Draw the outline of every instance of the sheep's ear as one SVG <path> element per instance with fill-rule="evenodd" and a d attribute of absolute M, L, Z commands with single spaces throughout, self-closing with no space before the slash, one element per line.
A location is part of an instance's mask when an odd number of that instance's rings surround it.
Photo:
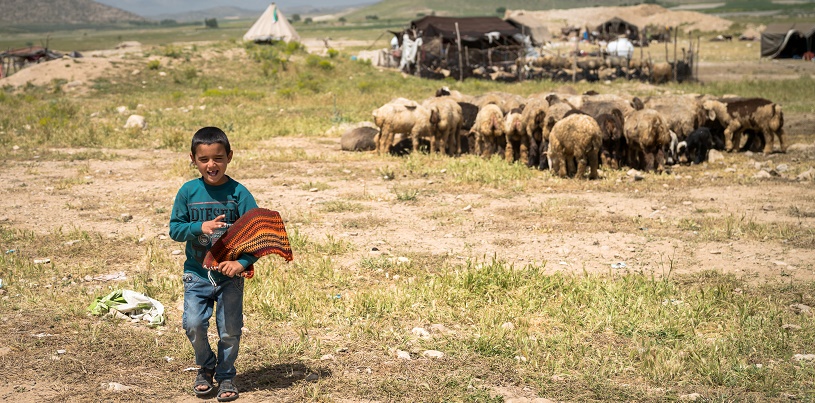
<path fill-rule="evenodd" d="M 715 119 L 716 121 L 716 112 L 711 108 L 712 109 L 708 109 L 708 120 L 714 121 Z"/>

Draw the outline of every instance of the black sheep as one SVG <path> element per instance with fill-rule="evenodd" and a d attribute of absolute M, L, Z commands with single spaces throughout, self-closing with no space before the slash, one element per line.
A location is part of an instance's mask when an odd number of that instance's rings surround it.
<path fill-rule="evenodd" d="M 707 160 L 708 151 L 713 147 L 713 137 L 710 130 L 706 127 L 701 127 L 689 134 L 685 141 L 679 143 L 678 148 L 679 155 L 684 154 L 688 162 L 699 164 Z"/>

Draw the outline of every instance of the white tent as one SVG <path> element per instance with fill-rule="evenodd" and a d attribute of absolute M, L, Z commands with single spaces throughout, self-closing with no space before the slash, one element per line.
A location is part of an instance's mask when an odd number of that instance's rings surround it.
<path fill-rule="evenodd" d="M 246 41 L 264 42 L 273 40 L 292 41 L 299 41 L 300 37 L 286 18 L 278 8 L 275 3 L 271 4 L 242 38 Z"/>

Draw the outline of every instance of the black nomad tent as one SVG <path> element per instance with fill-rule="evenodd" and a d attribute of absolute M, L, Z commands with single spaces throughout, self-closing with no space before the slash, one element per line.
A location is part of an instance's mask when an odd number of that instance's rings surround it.
<path fill-rule="evenodd" d="M 761 35 L 761 56 L 771 58 L 785 58 L 804 57 L 804 53 L 809 52 L 813 52 L 813 36 L 815 36 L 815 22 L 808 23 L 793 23 L 775 24 L 769 25 Z"/>
<path fill-rule="evenodd" d="M 610 40 L 616 39 L 618 36 L 622 35 L 631 40 L 639 40 L 639 29 L 637 26 L 617 17 L 615 17 L 597 26 L 596 30 L 599 34 L 599 39 Z"/>
<path fill-rule="evenodd" d="M 409 27 L 397 36 L 402 50 L 401 55 L 403 59 L 414 53 L 403 45 L 416 41 L 419 47 L 416 63 L 421 67 L 421 76 L 442 78 L 438 72 L 445 71 L 442 76 L 452 76 L 458 78 L 469 77 L 479 74 L 472 71 L 477 68 L 502 69 L 515 64 L 515 60 L 525 52 L 524 37 L 520 29 L 497 17 L 448 17 L 427 16 L 410 22 Z"/>

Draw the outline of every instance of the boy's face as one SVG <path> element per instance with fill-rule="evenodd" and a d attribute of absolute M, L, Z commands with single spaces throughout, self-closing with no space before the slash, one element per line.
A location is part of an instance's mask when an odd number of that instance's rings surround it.
<path fill-rule="evenodd" d="M 226 183 L 227 179 L 225 174 L 228 163 L 230 163 L 232 158 L 232 152 L 227 153 L 223 145 L 218 143 L 211 144 L 201 144 L 196 147 L 195 154 L 190 155 L 191 159 L 201 174 L 205 182 L 210 185 L 217 186 Z"/>

